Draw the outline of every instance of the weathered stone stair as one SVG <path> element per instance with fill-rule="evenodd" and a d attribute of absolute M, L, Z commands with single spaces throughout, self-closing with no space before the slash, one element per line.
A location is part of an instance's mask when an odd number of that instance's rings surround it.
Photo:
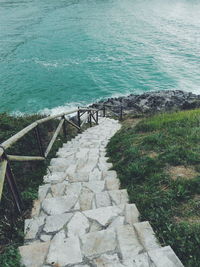
<path fill-rule="evenodd" d="M 25 221 L 25 245 L 19 248 L 22 258 L 22 264 L 28 267 L 53 267 L 80 266 L 84 267 L 95 266 L 101 267 L 105 266 L 109 267 L 176 267 L 183 266 L 173 251 L 170 247 L 161 247 L 157 241 L 149 222 L 139 222 L 139 212 L 134 204 L 128 204 L 128 198 L 127 191 L 119 189 L 120 185 L 115 171 L 109 170 L 113 165 L 107 161 L 105 148 L 110 138 L 120 127 L 119 123 L 114 120 L 106 118 L 100 118 L 99 125 L 87 130 L 63 146 L 57 153 L 57 158 L 52 159 L 47 174 L 44 178 L 44 185 L 39 187 L 38 198 L 35 203 L 32 213 L 32 218 Z"/>

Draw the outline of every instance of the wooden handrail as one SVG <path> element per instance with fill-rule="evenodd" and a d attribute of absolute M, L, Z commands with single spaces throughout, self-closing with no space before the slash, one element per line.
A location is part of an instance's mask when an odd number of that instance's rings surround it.
<path fill-rule="evenodd" d="M 91 124 L 91 115 L 97 124 L 97 120 L 92 116 L 92 112 L 97 113 L 101 109 L 87 108 L 79 108 L 68 112 L 64 112 L 57 115 L 49 116 L 45 118 L 37 120 L 20 131 L 2 143 L 0 145 L 0 200 L 1 200 L 3 188 L 5 177 L 8 179 L 8 183 L 12 193 L 17 209 L 21 214 L 22 208 L 22 203 L 15 179 L 9 164 L 10 161 L 40 161 L 45 160 L 49 153 L 57 137 L 60 132 L 63 126 L 66 135 L 65 123 L 67 122 L 81 132 L 81 128 L 86 121 L 88 117 L 80 124 L 80 127 L 73 122 L 68 118 L 64 117 L 77 112 L 79 121 L 80 123 L 81 112 L 84 113 L 88 112 L 90 116 L 90 126 Z M 39 148 L 41 156 L 27 156 L 11 155 L 7 155 L 6 150 L 18 141 L 33 129 L 35 130 Z M 44 153 L 43 149 L 39 129 L 39 125 L 41 124 L 57 118 L 61 118 L 61 119 L 47 148 Z"/>
<path fill-rule="evenodd" d="M 20 139 L 33 129 L 38 125 L 51 120 L 54 119 L 68 115 L 72 114 L 78 111 L 79 109 L 74 110 L 69 112 L 64 112 L 57 115 L 49 116 L 45 118 L 38 120 L 26 127 L 11 137 L 2 143 L 1 142 L 2 149 L 0 146 L 0 157 L 2 156 L 4 151 L 3 148 L 5 149 L 9 148 L 10 147 Z M 86 111 L 90 110 L 94 110 L 96 109 L 81 108 L 80 110 L 84 110 Z M 70 121 L 66 119 L 68 122 Z M 74 124 L 73 125 L 74 127 Z"/>
<path fill-rule="evenodd" d="M 45 160 L 45 157 L 30 156 L 26 156 L 12 155 L 7 155 L 8 160 L 13 161 L 38 161 Z"/>

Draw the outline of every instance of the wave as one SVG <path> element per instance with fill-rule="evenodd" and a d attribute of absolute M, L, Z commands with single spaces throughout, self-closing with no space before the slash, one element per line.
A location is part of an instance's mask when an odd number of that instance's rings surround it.
<path fill-rule="evenodd" d="M 29 63 L 31 62 L 37 65 L 39 65 L 46 68 L 50 67 L 51 68 L 56 68 L 60 67 L 60 68 L 73 65 L 80 65 L 90 63 L 104 63 L 117 62 L 122 63 L 120 62 L 125 62 L 125 60 L 132 59 L 132 55 L 124 56 L 118 55 L 112 56 L 108 55 L 104 55 L 102 56 L 92 56 L 80 59 L 81 58 L 69 58 L 53 60 L 44 60 L 39 58 L 23 59 L 22 59 L 18 62 L 23 63 Z"/>
<path fill-rule="evenodd" d="M 114 98 L 125 97 L 131 94 L 135 94 L 140 95 L 147 92 L 154 91 L 159 91 L 155 89 L 149 90 L 133 89 L 135 90 L 127 90 L 126 92 L 122 93 L 118 92 L 114 92 L 109 96 L 100 97 L 92 100 L 90 102 L 88 101 L 83 101 L 66 103 L 63 105 L 58 106 L 51 108 L 44 108 L 40 110 L 36 113 L 25 112 L 17 111 L 12 112 L 11 115 L 16 117 L 20 117 L 29 115 L 38 114 L 46 116 L 52 116 L 60 114 L 65 112 L 69 112 L 74 110 L 78 108 L 79 107 L 87 107 L 92 105 L 92 104 L 107 100 L 107 99 Z M 74 115 L 75 114 L 70 114 L 69 117 Z"/>
<path fill-rule="evenodd" d="M 62 113 L 65 112 L 69 112 L 74 110 L 78 108 L 79 107 L 85 107 L 90 105 L 92 103 L 88 104 L 84 103 L 86 102 L 70 102 L 72 103 L 67 103 L 64 105 L 59 106 L 52 108 L 45 108 L 39 111 L 38 113 L 42 115 L 51 116 L 57 115 Z M 72 113 L 71 115 L 73 115 Z"/>

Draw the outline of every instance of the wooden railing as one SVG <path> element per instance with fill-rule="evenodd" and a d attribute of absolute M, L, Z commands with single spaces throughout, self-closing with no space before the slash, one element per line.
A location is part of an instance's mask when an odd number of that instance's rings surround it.
<path fill-rule="evenodd" d="M 87 121 L 92 127 L 92 121 L 98 125 L 98 119 L 99 113 L 101 109 L 87 108 L 79 108 L 69 112 L 62 113 L 58 115 L 50 116 L 44 118 L 36 121 L 31 124 L 2 143 L 0 145 L 0 200 L 1 200 L 5 179 L 6 179 L 10 190 L 14 200 L 14 202 L 19 213 L 21 213 L 23 209 L 23 203 L 18 189 L 16 180 L 13 174 L 10 164 L 11 161 L 41 161 L 45 160 L 48 156 L 50 152 L 57 137 L 63 128 L 63 133 L 65 137 L 67 133 L 66 128 L 66 124 L 68 123 L 74 127 L 80 132 L 81 132 L 83 126 Z M 11 155 L 7 154 L 7 149 L 13 145 L 32 130 L 34 130 L 37 141 L 37 144 L 40 152 L 40 156 L 27 156 Z M 60 120 L 56 130 L 55 131 L 52 138 L 47 147 L 45 151 L 44 150 L 43 145 L 41 140 L 41 136 L 39 126 L 40 125 L 48 121 L 55 119 L 60 119 Z M 68 115 L 75 114 L 73 113 L 77 113 L 77 123 L 66 117 Z M 82 120 L 81 120 L 84 114 L 87 116 Z M 104 117 L 106 112 L 103 112 Z"/>
<path fill-rule="evenodd" d="M 100 108 L 103 112 L 103 116 L 105 117 L 109 117 L 108 112 L 106 111 L 113 112 L 117 117 L 118 115 L 119 120 L 122 120 L 123 116 L 123 106 L 121 105 L 117 105 L 119 106 L 114 105 L 104 104 L 99 103 L 94 105 L 97 107 L 98 107 L 98 109 Z M 114 111 L 118 110 L 117 111 L 117 112 Z M 112 115 L 111 117 L 113 117 Z"/>

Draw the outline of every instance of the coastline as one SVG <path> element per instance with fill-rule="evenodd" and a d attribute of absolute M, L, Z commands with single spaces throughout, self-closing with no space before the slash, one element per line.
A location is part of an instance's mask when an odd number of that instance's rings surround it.
<path fill-rule="evenodd" d="M 124 114 L 133 114 L 137 115 L 142 114 L 152 114 L 161 112 L 192 109 L 200 107 L 200 96 L 193 93 L 179 90 L 165 90 L 163 91 L 154 91 L 148 92 L 141 94 L 131 94 L 127 96 L 123 96 L 119 97 L 111 98 L 97 102 L 92 105 L 91 106 L 96 108 L 100 106 L 107 105 L 111 105 L 115 108 L 114 112 L 117 113 L 120 111 L 116 107 L 122 106 Z"/>

